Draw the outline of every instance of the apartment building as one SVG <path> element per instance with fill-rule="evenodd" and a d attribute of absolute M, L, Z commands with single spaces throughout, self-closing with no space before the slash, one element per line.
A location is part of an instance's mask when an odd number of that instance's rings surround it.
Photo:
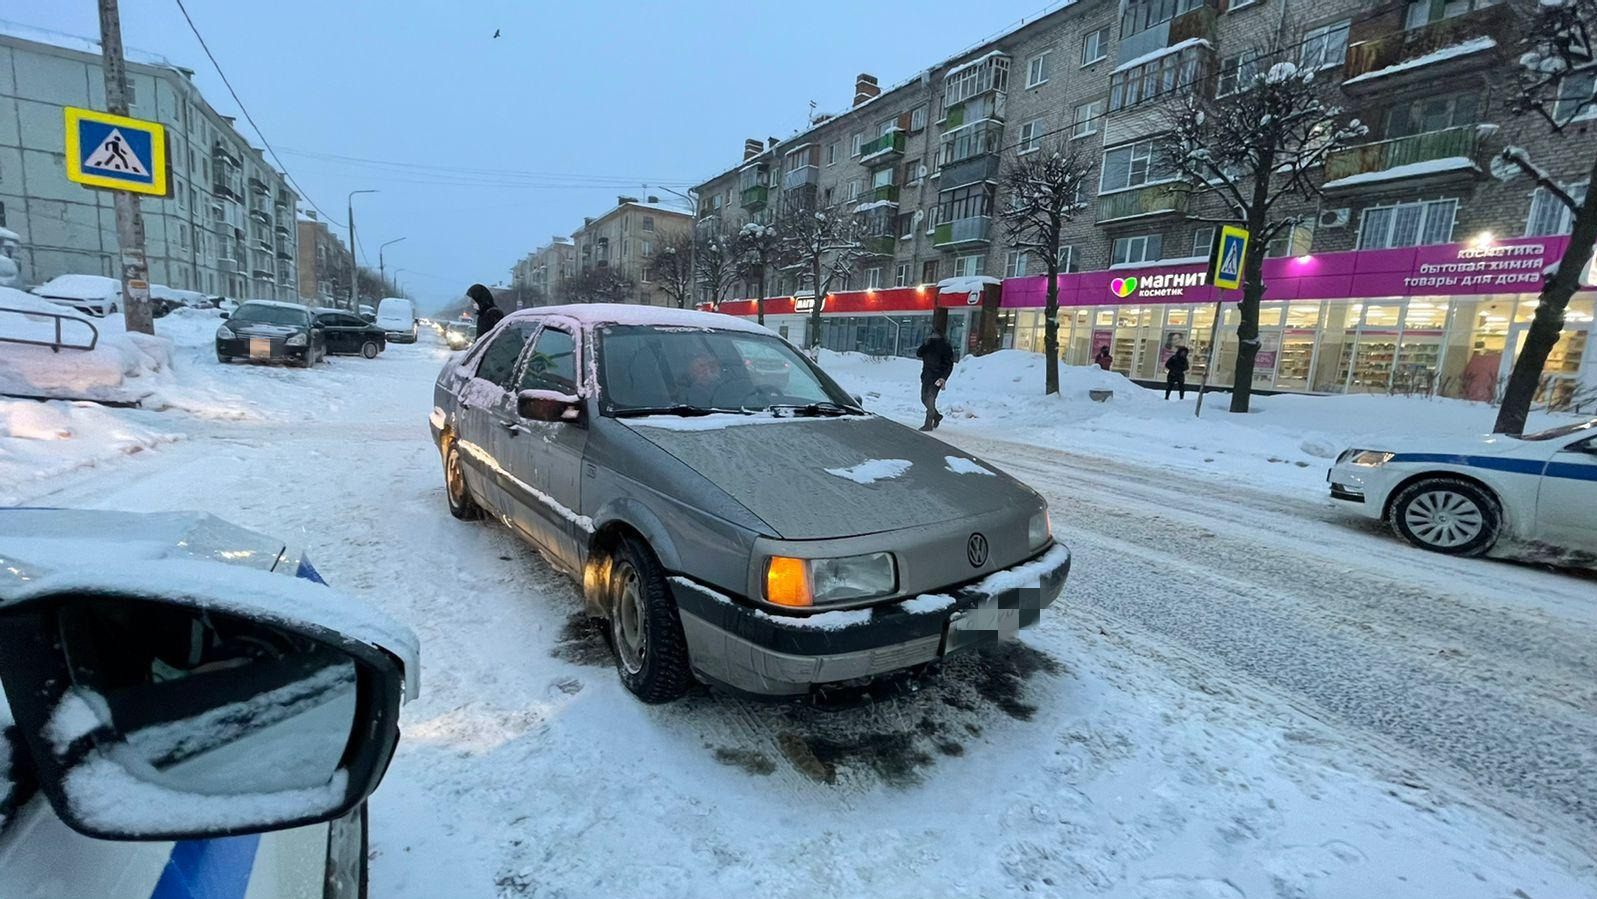
<path fill-rule="evenodd" d="M 612 268 L 632 283 L 632 294 L 626 301 L 649 305 L 669 305 L 673 300 L 650 282 L 646 264 L 662 241 L 691 233 L 694 218 L 686 209 L 663 203 L 655 195 L 642 199 L 622 196 L 617 198 L 617 206 L 597 217 L 584 219 L 584 224 L 573 233 L 571 238 L 574 249 L 574 272 L 579 273 L 594 268 Z"/>
<path fill-rule="evenodd" d="M 297 284 L 299 298 L 309 304 L 324 306 L 347 304 L 354 265 L 353 255 L 338 236 L 333 234 L 326 223 L 317 218 L 313 212 L 308 212 L 296 222 L 298 254 L 297 264 L 298 278 Z"/>
<path fill-rule="evenodd" d="M 575 273 L 576 249 L 571 238 L 557 235 L 551 238 L 550 242 L 519 260 L 512 269 L 511 288 L 521 304 L 529 306 L 558 304 L 560 284 Z"/>
<path fill-rule="evenodd" d="M 212 108 L 192 82 L 193 71 L 156 55 L 129 49 L 126 53 L 132 116 L 159 121 L 168 129 L 171 194 L 164 198 L 142 197 L 141 204 L 150 282 L 217 295 L 291 300 L 298 297 L 296 193 L 233 126 L 233 120 Z M 62 273 L 120 274 L 111 193 L 76 185 L 64 177 L 64 106 L 105 109 L 103 73 L 97 41 L 0 22 L 0 225 L 20 235 L 17 256 L 25 283 L 38 283 Z"/>
<path fill-rule="evenodd" d="M 834 201 L 856 200 L 874 254 L 847 288 L 825 298 L 822 341 L 837 348 L 907 353 L 938 307 L 947 309 L 949 335 L 969 348 L 983 310 L 970 278 L 992 279 L 1006 345 L 1041 350 L 1043 284 L 1036 260 L 1008 245 L 998 210 L 1001 169 L 1018 156 L 1063 143 L 1093 160 L 1095 189 L 1064 238 L 1060 337 L 1067 363 L 1082 364 L 1107 345 L 1119 371 L 1152 379 L 1175 346 L 1190 345 L 1200 373 L 1214 328 L 1215 300 L 1223 300 L 1213 380 L 1227 384 L 1236 349 L 1234 296 L 1217 297 L 1200 276 L 1223 204 L 1178 179 L 1157 143 L 1174 90 L 1236 91 L 1267 65 L 1283 60 L 1320 73 L 1370 131 L 1361 145 L 1328 157 L 1320 177 L 1324 195 L 1287 208 L 1301 223 L 1263 251 L 1268 257 L 1257 388 L 1314 392 L 1417 390 L 1484 399 L 1506 373 L 1534 309 L 1542 268 L 1562 253 L 1569 215 L 1526 179 L 1492 178 L 1490 158 L 1508 142 L 1525 147 L 1567 187 L 1580 190 L 1597 132 L 1582 126 L 1554 138 L 1538 119 L 1511 117 L 1505 108 L 1512 70 L 1512 9 L 1487 0 L 1079 0 L 933 67 L 885 92 L 861 75 L 852 108 L 781 141 L 746 144 L 743 162 L 700 186 L 701 213 L 740 221 L 767 217 L 788 191 L 813 188 Z M 1597 354 L 1587 352 L 1594 295 L 1584 290 L 1570 306 L 1568 328 L 1548 366 L 1553 397 L 1597 385 Z M 778 327 L 803 329 L 803 318 L 776 315 Z M 780 313 L 792 300 L 779 296 L 766 304 Z M 800 286 L 779 278 L 779 294 Z"/>

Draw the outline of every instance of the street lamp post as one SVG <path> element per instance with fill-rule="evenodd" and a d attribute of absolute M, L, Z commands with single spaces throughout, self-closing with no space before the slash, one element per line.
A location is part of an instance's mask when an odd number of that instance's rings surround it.
<path fill-rule="evenodd" d="M 359 269 L 358 246 L 356 235 L 356 228 L 352 202 L 354 194 L 370 194 L 380 192 L 374 189 L 361 189 L 349 192 L 347 199 L 347 211 L 350 236 L 352 263 L 349 310 L 353 312 L 358 311 L 358 273 Z"/>
<path fill-rule="evenodd" d="M 386 246 L 403 241 L 408 238 L 404 237 L 400 237 L 386 242 L 380 245 L 379 250 L 379 269 L 380 283 L 386 288 L 386 281 L 383 251 Z"/>

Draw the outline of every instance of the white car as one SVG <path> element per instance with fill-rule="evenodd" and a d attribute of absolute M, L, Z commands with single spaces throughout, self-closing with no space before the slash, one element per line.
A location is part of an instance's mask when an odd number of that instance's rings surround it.
<path fill-rule="evenodd" d="M 1332 499 L 1370 518 L 1388 521 L 1398 534 L 1421 548 L 1454 555 L 1477 555 L 1488 551 L 1501 537 L 1546 544 L 1583 553 L 1597 553 L 1597 418 L 1522 436 L 1492 435 L 1466 441 L 1392 442 L 1343 451 L 1328 474 Z"/>
<path fill-rule="evenodd" d="M 30 292 L 56 304 L 69 307 L 88 314 L 101 317 L 119 311 L 122 294 L 121 280 L 104 276 L 83 274 L 63 274 L 33 288 Z"/>
<path fill-rule="evenodd" d="M 0 512 L 0 841 L 0 897 L 233 897 L 349 899 L 366 896 L 366 799 L 377 786 L 397 745 L 399 705 L 417 694 L 418 647 L 409 630 L 326 586 L 308 560 L 279 541 L 206 515 L 3 508 Z"/>

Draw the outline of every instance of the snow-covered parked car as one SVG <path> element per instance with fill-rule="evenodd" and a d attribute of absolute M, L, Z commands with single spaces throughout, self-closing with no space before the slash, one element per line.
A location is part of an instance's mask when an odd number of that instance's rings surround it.
<path fill-rule="evenodd" d="M 397 744 L 399 705 L 416 695 L 419 666 L 416 638 L 403 626 L 326 586 L 306 557 L 267 536 L 200 514 L 8 509 L 0 511 L 0 873 L 0 896 L 145 897 L 251 896 L 355 899 L 366 895 L 367 798 L 380 782 Z"/>
<path fill-rule="evenodd" d="M 1398 534 L 1421 548 L 1460 556 L 1486 553 L 1501 537 L 1547 544 L 1583 553 L 1597 553 L 1597 418 L 1522 436 L 1492 435 L 1465 441 L 1390 441 L 1371 448 L 1352 448 L 1341 453 L 1328 474 L 1332 499 L 1367 516 L 1389 522 Z"/>
<path fill-rule="evenodd" d="M 33 288 L 30 292 L 56 304 L 69 307 L 88 314 L 101 317 L 119 311 L 122 294 L 121 280 L 104 276 L 84 274 L 63 274 Z"/>
<path fill-rule="evenodd" d="M 670 701 L 698 680 L 754 694 L 795 697 L 825 686 L 926 666 L 955 651 L 1016 635 L 1060 595 L 1071 555 L 1052 539 L 1045 501 L 1024 485 L 939 441 L 869 413 L 791 345 L 763 327 L 716 314 L 623 305 L 595 304 L 525 310 L 510 314 L 469 353 L 447 362 L 436 384 L 431 430 L 443 460 L 448 507 L 457 518 L 498 517 L 581 582 L 589 615 L 607 620 L 621 680 L 644 702 Z"/>

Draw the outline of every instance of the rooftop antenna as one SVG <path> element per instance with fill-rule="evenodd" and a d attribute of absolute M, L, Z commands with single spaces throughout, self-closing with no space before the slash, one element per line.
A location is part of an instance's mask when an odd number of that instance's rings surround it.
<path fill-rule="evenodd" d="M 817 102 L 811 99 L 808 104 L 810 110 L 808 119 L 812 126 L 815 122 L 816 116 Z"/>

